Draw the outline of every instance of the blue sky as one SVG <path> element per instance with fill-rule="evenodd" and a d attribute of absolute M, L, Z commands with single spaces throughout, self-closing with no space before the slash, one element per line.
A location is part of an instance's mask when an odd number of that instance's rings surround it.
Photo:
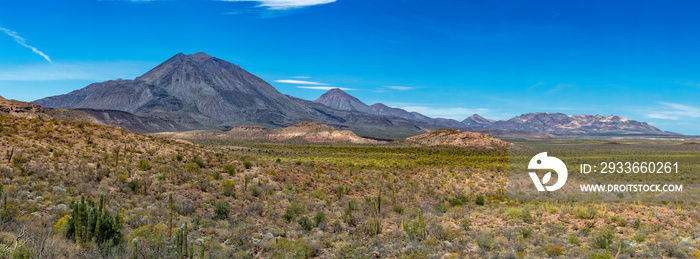
<path fill-rule="evenodd" d="M 132 79 L 179 52 L 190 54 L 201 51 L 236 64 L 266 80 L 284 94 L 314 100 L 330 87 L 341 87 L 368 104 L 379 102 L 432 116 L 462 119 L 474 113 L 495 119 L 503 119 L 529 112 L 562 112 L 568 114 L 618 114 L 632 119 L 649 122 L 663 130 L 700 135 L 700 15 L 700 3 L 693 1 L 512 1 L 302 0 L 230 1 L 53 1 L 3 0 L 0 11 L 0 95 L 7 98 L 28 101 L 85 87 L 90 83 L 120 78 Z"/>

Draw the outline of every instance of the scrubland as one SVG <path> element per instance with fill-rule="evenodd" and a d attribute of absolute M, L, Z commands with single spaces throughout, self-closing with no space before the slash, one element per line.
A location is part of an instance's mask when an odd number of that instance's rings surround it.
<path fill-rule="evenodd" d="M 75 122 L 0 116 L 0 182 L 2 186 L 0 241 L 0 258 L 402 258 L 700 258 L 700 211 L 695 202 L 612 202 L 602 203 L 575 201 L 530 202 L 511 200 L 504 192 L 508 159 L 506 150 L 483 150 L 441 147 L 424 148 L 402 145 L 325 145 L 292 143 L 231 143 L 220 141 L 192 143 L 129 133 L 119 129 Z"/>

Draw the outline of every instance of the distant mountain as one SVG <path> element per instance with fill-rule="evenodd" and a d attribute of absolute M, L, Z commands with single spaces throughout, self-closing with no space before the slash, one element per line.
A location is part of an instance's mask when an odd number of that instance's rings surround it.
<path fill-rule="evenodd" d="M 367 105 L 358 99 L 350 95 L 338 88 L 334 88 L 323 94 L 316 100 L 314 102 L 320 103 L 335 109 L 353 111 L 358 111 L 378 115 L 391 116 L 425 123 L 441 127 L 460 129 L 465 128 L 465 125 L 456 120 L 440 118 L 432 118 L 416 112 L 411 112 L 398 108 L 389 107 L 381 103 L 377 103 L 371 106 Z"/>
<path fill-rule="evenodd" d="M 121 127 L 134 132 L 147 133 L 170 131 L 205 130 L 228 130 L 236 126 L 251 125 L 280 128 L 306 121 L 318 122 L 342 130 L 350 130 L 358 135 L 381 139 L 400 139 L 436 129 L 447 128 L 483 132 L 502 137 L 513 136 L 552 137 L 548 134 L 565 135 L 596 135 L 612 133 L 663 133 L 651 125 L 617 116 L 546 114 L 525 114 L 506 121 L 492 121 L 474 114 L 463 123 L 452 119 L 431 118 L 418 113 L 390 107 L 380 103 L 370 106 L 339 89 L 332 89 L 315 101 L 309 101 L 282 94 L 268 83 L 238 66 L 200 52 L 190 55 L 179 53 L 144 74 L 132 80 L 114 80 L 91 84 L 86 87 L 66 94 L 49 97 L 34 101 L 38 106 L 17 107 L 11 109 L 46 109 L 45 113 L 56 118 L 84 121 Z"/>
<path fill-rule="evenodd" d="M 474 127 L 479 127 L 493 129 L 499 129 L 517 131 L 535 132 L 558 135 L 611 135 L 620 134 L 624 135 L 635 134 L 670 134 L 672 133 L 662 131 L 647 123 L 633 120 L 617 115 L 604 116 L 598 115 L 568 115 L 561 113 L 528 113 L 505 120 L 496 121 L 483 118 L 477 114 L 471 116 L 463 121 L 464 124 Z"/>
<path fill-rule="evenodd" d="M 365 136 L 394 139 L 402 138 L 420 133 L 424 129 L 436 129 L 443 126 L 402 118 L 366 113 L 369 108 L 358 100 L 345 96 L 341 96 L 344 92 L 328 94 L 328 100 L 340 100 L 339 106 L 347 109 L 339 109 L 282 94 L 265 81 L 235 65 L 203 53 L 188 55 L 179 53 L 144 74 L 132 80 L 114 80 L 93 84 L 67 94 L 48 97 L 33 102 L 44 107 L 55 108 L 82 109 L 88 112 L 103 114 L 107 111 L 121 111 L 151 120 L 164 120 L 164 123 L 149 122 L 153 127 L 149 129 L 148 122 L 131 130 L 142 132 L 156 132 L 163 131 L 163 126 L 175 123 L 175 130 L 225 130 L 242 125 L 258 125 L 272 127 L 284 127 L 304 121 L 314 121 L 342 129 L 349 129 Z"/>
<path fill-rule="evenodd" d="M 206 125 L 218 124 L 222 122 L 244 120 L 254 117 L 258 119 L 283 122 L 287 118 L 291 119 L 300 117 L 299 113 L 304 113 L 306 108 L 280 93 L 266 82 L 235 65 L 202 53 L 187 55 L 179 53 L 143 75 L 133 80 L 115 80 L 92 84 L 85 88 L 66 94 L 42 99 L 33 102 L 48 108 L 83 108 L 107 110 L 117 110 L 143 116 L 161 117 L 173 119 L 182 124 L 195 126 L 199 124 Z"/>
<path fill-rule="evenodd" d="M 473 127 L 486 127 L 496 121 L 493 120 L 484 118 L 478 114 L 475 114 L 471 116 L 462 121 L 462 123 L 468 126 Z"/>
<path fill-rule="evenodd" d="M 358 99 L 348 94 L 339 88 L 335 88 L 328 91 L 322 95 L 316 100 L 313 102 L 321 103 L 329 107 L 340 110 L 360 111 L 361 112 L 372 113 L 372 108 L 364 103 Z"/>

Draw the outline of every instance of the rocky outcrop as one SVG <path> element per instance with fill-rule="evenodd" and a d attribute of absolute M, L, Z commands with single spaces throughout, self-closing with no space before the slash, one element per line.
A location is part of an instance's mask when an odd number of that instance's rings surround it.
<path fill-rule="evenodd" d="M 458 130 L 448 129 L 440 129 L 416 136 L 410 137 L 406 139 L 407 142 L 417 144 L 424 146 L 437 146 L 442 145 L 464 147 L 470 147 L 488 149 L 493 149 L 506 148 L 510 143 L 501 140 L 489 134 L 470 132 L 463 132 Z"/>

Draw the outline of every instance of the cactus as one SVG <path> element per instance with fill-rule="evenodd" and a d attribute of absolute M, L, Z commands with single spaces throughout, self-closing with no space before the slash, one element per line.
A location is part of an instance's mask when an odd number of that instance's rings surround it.
<path fill-rule="evenodd" d="M 418 219 L 418 230 L 422 237 L 423 236 L 424 238 L 425 234 L 425 225 L 423 217 L 422 208 L 419 208 Z"/>
<path fill-rule="evenodd" d="M 190 242 L 189 245 L 189 259 L 192 259 L 194 256 L 194 248 L 192 242 Z"/>
<path fill-rule="evenodd" d="M 380 183 L 379 190 L 379 191 L 377 199 L 377 212 L 380 217 L 381 215 L 381 203 L 382 187 Z"/>
<path fill-rule="evenodd" d="M 179 228 L 177 232 L 176 240 L 176 244 L 177 258 L 183 258 L 183 245 L 182 247 L 183 239 L 183 229 L 181 228 Z"/>
<path fill-rule="evenodd" d="M 170 241 L 172 237 L 172 206 L 172 194 L 173 193 L 169 194 L 169 203 L 168 208 L 169 208 L 168 227 L 168 240 Z"/>
<path fill-rule="evenodd" d="M 79 212 L 79 203 L 73 202 L 73 211 L 74 229 L 75 229 L 74 233 L 74 237 L 77 243 L 80 239 L 80 232 L 76 230 L 80 229 L 80 225 L 79 225 L 81 221 L 80 220 L 78 210 Z"/>
<path fill-rule="evenodd" d="M 95 222 L 95 227 L 94 232 L 96 237 L 100 232 L 100 227 L 102 219 L 103 211 L 105 200 L 105 196 L 102 192 L 100 195 L 100 200 L 98 209 Z"/>
<path fill-rule="evenodd" d="M 137 259 L 137 244 L 138 242 L 136 238 L 135 238 L 133 239 L 132 240 L 132 259 Z"/>
<path fill-rule="evenodd" d="M 7 195 L 5 192 L 3 200 L 3 205 L 2 218 L 1 216 L 2 221 L 8 220 L 7 219 L 8 214 L 7 203 Z"/>
<path fill-rule="evenodd" d="M 100 228 L 107 221 L 107 225 L 116 228 L 121 228 L 121 221 L 119 218 L 115 218 L 106 215 L 107 211 L 104 208 L 106 199 L 103 193 L 101 195 L 99 205 L 91 201 L 86 201 L 84 194 L 83 193 L 80 200 L 73 202 L 73 210 L 72 215 L 73 219 L 72 224 L 73 233 L 76 243 L 85 243 L 94 241 L 101 243 L 107 240 L 114 238 L 113 234 L 116 229 L 113 229 L 106 231 Z"/>
<path fill-rule="evenodd" d="M 183 228 L 183 241 L 182 239 L 183 253 L 184 257 L 187 257 L 188 253 L 187 246 L 188 245 L 187 240 L 188 229 L 187 228 L 187 222 L 185 222 Z"/>

